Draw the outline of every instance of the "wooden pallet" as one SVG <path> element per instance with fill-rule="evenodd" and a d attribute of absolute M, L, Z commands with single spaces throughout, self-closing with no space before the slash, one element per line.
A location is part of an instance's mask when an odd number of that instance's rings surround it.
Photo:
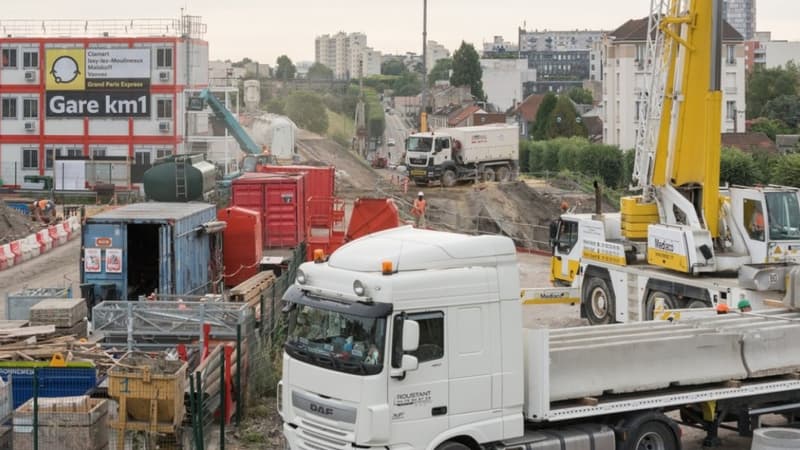
<path fill-rule="evenodd" d="M 108 399 L 92 399 L 86 396 L 40 399 L 38 414 L 38 433 L 40 449 L 88 450 L 99 450 L 108 448 L 109 441 L 107 420 L 108 414 Z M 14 414 L 13 425 L 13 445 L 15 449 L 33 449 L 33 437 L 32 433 L 33 413 L 32 399 L 18 408 Z"/>
<path fill-rule="evenodd" d="M 81 321 L 87 316 L 88 312 L 86 303 L 84 299 L 45 299 L 30 308 L 30 326 L 52 324 L 60 328 L 70 328 Z"/>
<path fill-rule="evenodd" d="M 257 274 L 241 283 L 230 290 L 230 301 L 237 302 L 242 302 L 254 306 L 259 303 L 261 294 L 266 291 L 274 285 L 276 278 L 273 271 L 264 271 Z"/>

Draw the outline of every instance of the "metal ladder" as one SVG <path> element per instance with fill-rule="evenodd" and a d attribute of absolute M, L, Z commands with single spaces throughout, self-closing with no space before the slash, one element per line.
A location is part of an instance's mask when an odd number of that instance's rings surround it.
<path fill-rule="evenodd" d="M 175 188 L 176 200 L 183 201 L 188 200 L 187 196 L 187 192 L 186 165 L 186 159 L 183 157 L 177 157 L 175 160 L 175 180 L 176 184 Z"/>

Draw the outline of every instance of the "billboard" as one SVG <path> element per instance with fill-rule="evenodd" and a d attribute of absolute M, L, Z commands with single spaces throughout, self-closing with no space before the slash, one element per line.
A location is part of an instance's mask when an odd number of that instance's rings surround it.
<path fill-rule="evenodd" d="M 49 48 L 45 52 L 46 74 L 46 118 L 102 117 L 150 117 L 152 108 L 149 95 L 151 54 L 148 48 L 111 48 L 105 49 L 87 48 Z"/>

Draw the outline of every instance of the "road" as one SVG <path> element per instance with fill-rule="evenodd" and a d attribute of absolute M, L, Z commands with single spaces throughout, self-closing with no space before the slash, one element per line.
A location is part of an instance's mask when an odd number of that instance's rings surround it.
<path fill-rule="evenodd" d="M 79 270 L 80 238 L 75 238 L 61 246 L 56 248 L 45 254 L 0 272 L 0 309 L 5 317 L 7 294 L 17 292 L 28 287 L 33 288 L 56 287 L 71 287 L 74 296 L 80 295 L 79 286 Z"/>
<path fill-rule="evenodd" d="M 393 164 L 397 165 L 402 164 L 401 158 L 403 153 L 403 148 L 405 139 L 411 131 L 401 116 L 397 114 L 394 110 L 385 113 L 386 125 L 384 135 L 384 145 L 378 150 L 381 156 L 389 157 L 389 164 Z M 385 143 L 390 139 L 394 139 L 395 145 L 390 147 Z"/>

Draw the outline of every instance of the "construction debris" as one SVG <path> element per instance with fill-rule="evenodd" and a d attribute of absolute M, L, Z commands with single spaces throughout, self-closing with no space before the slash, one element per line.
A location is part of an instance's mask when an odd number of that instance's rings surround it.
<path fill-rule="evenodd" d="M 90 398 L 86 395 L 76 397 L 38 398 L 38 448 L 73 450 L 96 450 L 107 449 L 109 436 L 107 422 L 109 400 Z M 13 444 L 15 449 L 34 449 L 33 430 L 34 411 L 33 398 L 18 407 L 14 414 Z"/>

